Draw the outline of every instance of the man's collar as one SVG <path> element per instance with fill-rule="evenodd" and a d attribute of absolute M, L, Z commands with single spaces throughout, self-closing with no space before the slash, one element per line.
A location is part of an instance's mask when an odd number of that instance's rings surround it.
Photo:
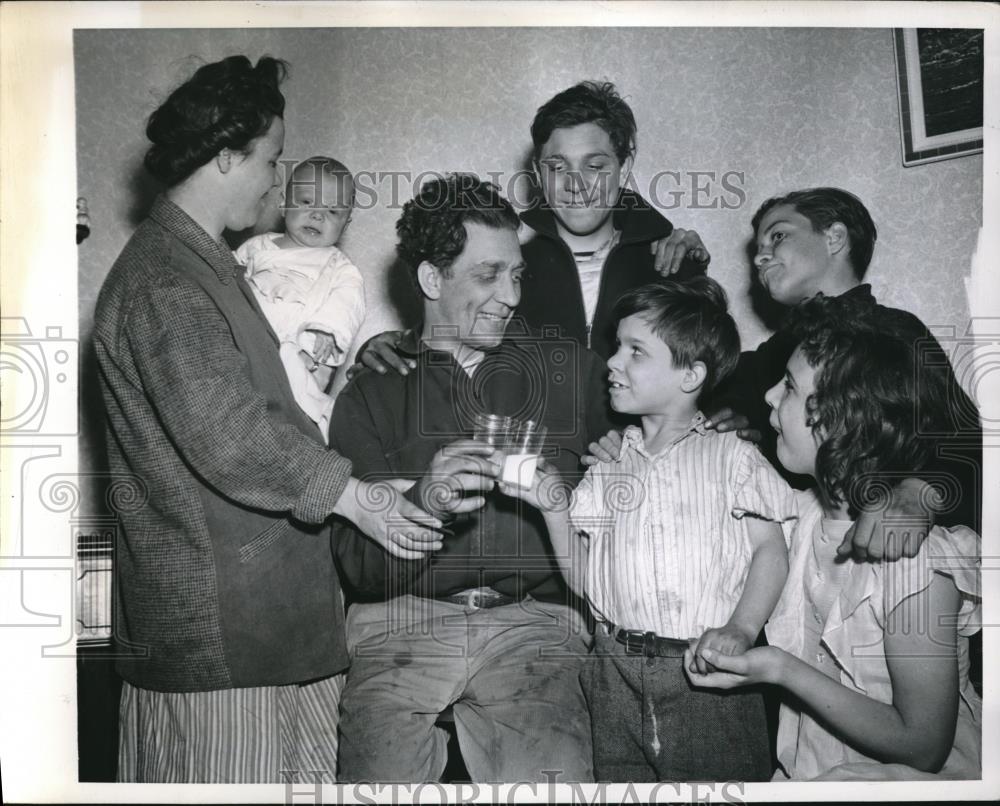
<path fill-rule="evenodd" d="M 621 232 L 620 243 L 645 242 L 667 237 L 674 229 L 669 221 L 639 195 L 626 187 L 621 192 L 618 204 L 613 213 L 613 228 Z M 521 214 L 522 219 L 530 228 L 543 235 L 560 240 L 555 214 L 551 208 L 542 200 L 534 207 L 530 208 Z"/>
<path fill-rule="evenodd" d="M 232 253 L 225 245 L 214 239 L 181 208 L 162 194 L 156 200 L 148 216 L 176 236 L 210 265 L 222 282 L 227 283 L 237 274 L 240 268 Z"/>

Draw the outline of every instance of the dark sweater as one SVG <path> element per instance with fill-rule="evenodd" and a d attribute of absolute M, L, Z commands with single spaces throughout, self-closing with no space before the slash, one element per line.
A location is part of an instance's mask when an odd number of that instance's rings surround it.
<path fill-rule="evenodd" d="M 588 346 L 605 361 L 614 352 L 615 336 L 611 320 L 612 307 L 623 293 L 646 284 L 661 282 L 663 278 L 655 271 L 651 243 L 671 235 L 672 223 L 631 190 L 624 190 L 613 216 L 614 227 L 621 232 L 619 240 L 607 256 L 601 274 L 598 299 L 591 329 L 588 334 L 582 291 L 576 264 L 571 250 L 558 234 L 555 215 L 549 207 L 541 206 L 522 213 L 521 219 L 535 234 L 521 248 L 527 266 L 522 281 L 522 299 L 517 311 L 530 327 L 542 331 L 553 328 L 582 345 Z M 686 259 L 674 280 L 704 272 L 704 267 Z"/>
<path fill-rule="evenodd" d="M 471 436 L 476 411 L 540 420 L 549 427 L 546 456 L 569 480 L 580 474 L 579 459 L 589 440 L 606 432 L 603 367 L 597 357 L 564 338 L 539 338 L 537 334 L 512 335 L 517 324 L 512 322 L 502 345 L 489 353 L 470 378 L 448 353 L 431 349 L 408 334 L 400 345 L 401 354 L 416 359 L 418 366 L 406 376 L 362 370 L 339 395 L 332 419 L 330 445 L 353 461 L 356 476 L 375 480 L 396 477 L 420 479 L 437 451 L 450 442 Z M 451 519 L 443 549 L 425 561 L 399 561 L 345 522 L 334 528 L 334 547 L 346 586 L 357 600 L 378 600 L 405 593 L 435 598 L 470 588 L 488 586 L 519 599 L 528 594 L 540 600 L 569 601 L 541 517 L 535 508 L 493 490 L 481 510 Z"/>

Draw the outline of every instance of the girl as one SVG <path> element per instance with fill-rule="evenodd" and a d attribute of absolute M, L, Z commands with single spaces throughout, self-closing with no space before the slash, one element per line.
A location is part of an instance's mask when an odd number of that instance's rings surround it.
<path fill-rule="evenodd" d="M 846 301 L 819 298 L 803 306 L 794 328 L 800 344 L 788 362 L 785 378 L 767 392 L 780 462 L 790 471 L 813 475 L 817 488 L 799 495 L 800 518 L 791 543 L 788 581 L 766 631 L 770 645 L 731 657 L 709 650 L 702 654 L 716 669 L 700 674 L 690 649 L 684 663 L 692 684 L 724 689 L 762 682 L 779 685 L 790 695 L 781 706 L 777 747 L 779 766 L 774 779 L 856 780 L 861 779 L 980 778 L 981 702 L 969 681 L 968 636 L 978 631 L 980 606 L 979 537 L 968 528 L 933 528 L 915 558 L 880 565 L 837 559 L 835 550 L 860 509 L 876 505 L 895 481 L 921 471 L 934 456 L 939 435 L 949 430 L 948 389 L 938 375 L 915 372 L 920 333 L 881 327 L 879 306 L 862 309 Z"/>

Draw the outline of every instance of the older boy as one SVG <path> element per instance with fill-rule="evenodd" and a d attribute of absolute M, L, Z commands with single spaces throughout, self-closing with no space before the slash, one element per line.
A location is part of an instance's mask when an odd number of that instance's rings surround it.
<path fill-rule="evenodd" d="M 873 254 L 878 231 L 865 205 L 854 195 L 838 188 L 822 187 L 796 191 L 766 200 L 753 217 L 755 263 L 761 283 L 773 300 L 789 308 L 820 293 L 832 297 L 849 297 L 877 306 L 869 285 L 862 282 Z M 923 324 L 910 312 L 878 305 L 882 325 L 888 333 L 924 333 L 918 354 L 923 359 L 915 371 L 947 375 L 945 387 L 951 390 L 955 433 L 948 438 L 929 476 L 962 493 L 957 500 L 953 497 L 935 517 L 944 526 L 962 524 L 979 531 L 981 523 L 981 430 L 975 406 L 963 392 L 940 345 Z M 783 377 L 785 367 L 798 342 L 791 332 L 783 327 L 754 351 L 743 353 L 737 369 L 716 397 L 716 405 L 730 402 L 750 418 L 751 424 L 765 435 L 761 450 L 775 463 L 774 434 L 768 423 L 769 410 L 763 398 L 766 391 Z M 857 557 L 879 559 L 885 550 L 895 559 L 904 548 L 907 556 L 915 554 L 926 531 L 918 523 L 930 520 L 923 480 L 907 479 L 896 485 L 888 517 L 903 517 L 909 524 L 904 530 L 909 538 L 883 550 L 881 518 L 864 512 L 852 533 L 853 549 Z M 851 539 L 844 539 L 843 554 L 852 549 Z"/>
<path fill-rule="evenodd" d="M 534 166 L 543 202 L 520 216 L 530 235 L 522 250 L 527 263 L 518 313 L 532 329 L 557 326 L 563 334 L 606 359 L 613 351 L 613 333 L 608 316 L 616 299 L 625 291 L 679 272 L 683 277 L 703 273 L 710 257 L 696 231 L 678 229 L 636 193 L 626 188 L 636 152 L 636 123 L 632 111 L 610 82 L 586 81 L 562 91 L 540 107 L 531 126 Z M 390 331 L 370 339 L 357 354 L 360 362 L 383 374 L 389 365 L 405 375 L 408 363 L 394 348 L 404 334 Z"/>

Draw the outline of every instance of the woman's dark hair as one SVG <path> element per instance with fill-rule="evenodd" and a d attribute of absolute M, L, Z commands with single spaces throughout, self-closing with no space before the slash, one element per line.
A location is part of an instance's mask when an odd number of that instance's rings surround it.
<path fill-rule="evenodd" d="M 467 238 L 465 224 L 474 223 L 497 229 L 517 230 L 520 222 L 516 212 L 496 186 L 471 174 L 455 173 L 428 179 L 422 186 L 417 196 L 404 204 L 401 216 L 396 225 L 398 238 L 397 253 L 410 269 L 411 277 L 417 287 L 416 272 L 422 262 L 427 261 L 447 276 L 454 261 L 464 250 Z"/>
<path fill-rule="evenodd" d="M 612 312 L 612 318 L 616 326 L 622 320 L 637 313 L 646 320 L 655 334 L 670 348 L 675 368 L 690 368 L 698 360 L 706 366 L 706 377 L 699 394 L 699 400 L 706 398 L 716 386 L 734 370 L 740 357 L 740 341 L 737 326 L 728 311 L 726 293 L 714 279 L 699 274 L 685 281 L 667 280 L 633 289 L 617 300 Z"/>
<path fill-rule="evenodd" d="M 607 82 L 584 81 L 557 94 L 538 109 L 530 129 L 534 147 L 533 156 L 537 160 L 543 146 L 550 138 L 555 129 L 570 128 L 585 123 L 595 123 L 608 134 L 619 162 L 624 163 L 627 158 L 634 155 L 636 148 L 636 122 L 632 110 L 618 93 L 613 83 Z"/>
<path fill-rule="evenodd" d="M 903 479 L 928 468 L 942 437 L 954 432 L 952 402 L 968 401 L 955 380 L 945 353 L 918 319 L 904 312 L 849 298 L 827 298 L 821 295 L 795 308 L 789 325 L 808 364 L 817 369 L 813 391 L 806 403 L 808 420 L 819 443 L 815 471 L 820 497 L 829 507 L 847 503 L 850 515 L 883 504 L 890 489 Z"/>
<path fill-rule="evenodd" d="M 225 148 L 244 153 L 252 141 L 266 133 L 274 118 L 283 116 L 285 101 L 278 87 L 286 76 L 288 65 L 285 61 L 264 56 L 254 66 L 247 57 L 240 55 L 202 66 L 189 80 L 173 91 L 164 103 L 150 115 L 145 133 L 152 144 L 144 157 L 144 165 L 152 175 L 171 187 L 187 178 Z"/>

